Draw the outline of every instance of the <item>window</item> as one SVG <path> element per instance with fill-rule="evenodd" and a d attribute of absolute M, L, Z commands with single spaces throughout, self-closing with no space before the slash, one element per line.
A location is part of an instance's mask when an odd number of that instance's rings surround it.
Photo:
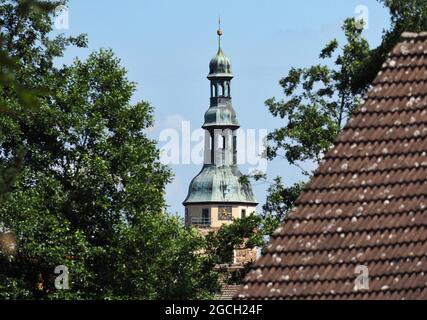
<path fill-rule="evenodd" d="M 209 209 L 202 209 L 202 225 L 210 225 L 211 222 L 210 211 Z"/>
<path fill-rule="evenodd" d="M 214 97 L 214 94 L 215 88 L 213 84 L 211 86 L 211 97 Z"/>
<path fill-rule="evenodd" d="M 241 212 L 241 217 L 242 219 L 246 217 L 246 209 L 242 209 Z"/>
<path fill-rule="evenodd" d="M 218 135 L 217 137 L 218 141 L 217 139 L 217 145 L 218 149 L 225 149 L 226 139 L 226 137 L 222 135 Z"/>
<path fill-rule="evenodd" d="M 229 87 L 228 82 L 225 82 L 224 85 L 224 96 L 227 97 L 229 96 Z"/>
<path fill-rule="evenodd" d="M 220 206 L 218 209 L 218 220 L 225 221 L 232 221 L 232 207 L 230 206 Z"/>

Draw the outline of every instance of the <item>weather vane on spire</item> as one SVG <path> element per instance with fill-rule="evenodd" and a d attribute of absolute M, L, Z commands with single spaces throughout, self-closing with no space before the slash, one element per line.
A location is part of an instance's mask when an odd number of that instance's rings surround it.
<path fill-rule="evenodd" d="M 221 47 L 221 37 L 223 33 L 222 29 L 221 28 L 221 19 L 219 15 L 218 22 L 218 27 L 217 31 L 218 39 L 218 44 L 220 50 Z"/>

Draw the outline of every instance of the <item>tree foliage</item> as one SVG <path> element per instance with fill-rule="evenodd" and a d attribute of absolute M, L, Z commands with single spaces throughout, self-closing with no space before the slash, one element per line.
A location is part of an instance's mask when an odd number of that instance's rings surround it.
<path fill-rule="evenodd" d="M 268 159 L 281 158 L 298 167 L 305 176 L 310 177 L 312 172 L 304 169 L 304 164 L 308 162 L 319 164 L 323 156 L 333 143 L 377 74 L 391 49 L 395 46 L 404 31 L 417 32 L 427 31 L 427 0 L 377 0 L 389 10 L 391 21 L 390 27 L 384 31 L 381 44 L 376 48 L 369 48 L 368 42 L 363 38 L 360 20 L 346 19 L 343 25 L 345 40 L 344 45 L 340 45 L 336 39 L 328 43 L 321 52 L 319 57 L 323 63 L 333 58 L 333 64 L 322 63 L 306 68 L 292 68 L 284 78 L 280 80 L 280 84 L 283 89 L 285 99 L 278 101 L 274 98 L 268 99 L 266 105 L 272 115 L 283 119 L 283 126 L 270 133 L 268 137 L 269 144 L 267 152 Z M 266 203 L 264 207 L 264 215 L 282 221 L 303 189 L 303 183 L 299 182 L 293 185 L 285 186 L 283 179 L 276 179 L 269 189 Z"/>
<path fill-rule="evenodd" d="M 367 56 L 358 75 L 360 81 L 357 88 L 361 91 L 366 91 L 366 90 L 372 82 L 386 59 L 387 55 L 397 43 L 400 37 L 403 32 L 425 32 L 427 29 L 427 0 L 376 0 L 380 3 L 388 10 L 390 17 L 391 23 L 388 29 L 384 30 L 381 44 L 376 48 L 372 49 Z"/>
<path fill-rule="evenodd" d="M 269 187 L 267 191 L 267 196 L 265 204 L 263 206 L 263 211 L 262 215 L 264 228 L 263 232 L 266 236 L 271 235 L 287 215 L 294 206 L 295 202 L 304 188 L 304 182 L 299 182 L 287 187 L 285 186 L 281 177 L 276 177 L 273 182 Z"/>
<path fill-rule="evenodd" d="M 130 103 L 136 85 L 127 79 L 126 71 L 110 50 L 100 50 L 91 54 L 85 61 L 77 59 L 70 66 L 54 66 L 54 59 L 61 56 L 68 45 L 86 46 L 86 36 L 48 38 L 52 28 L 52 9 L 63 2 L 46 2 L 50 9 L 45 11 L 33 6 L 21 13 L 20 8 L 26 1 L 4 1 L 0 1 L 0 22 L 4 41 L 2 47 L 14 61 L 13 82 L 3 84 L 0 93 L 4 108 L 0 114 L 0 163 L 2 168 L 8 168 L 17 159 L 21 159 L 19 175 L 0 208 L 0 232 L 10 230 L 16 235 L 18 246 L 13 254 L 0 253 L 0 298 L 51 299 L 183 299 L 208 297 L 218 290 L 217 276 L 208 257 L 198 255 L 204 244 L 203 239 L 192 230 L 185 229 L 181 220 L 165 213 L 164 190 L 173 177 L 169 169 L 160 163 L 156 142 L 147 137 L 146 130 L 153 122 L 153 108 L 146 102 Z M 15 81 L 29 88 L 43 88 L 40 92 L 32 93 L 38 108 L 28 108 L 12 85 Z M 55 268 L 62 265 L 69 269 L 69 290 L 58 290 L 55 286 Z"/>
<path fill-rule="evenodd" d="M 16 2 L 16 6 L 12 6 L 14 2 L 8 1 L 1 1 L 0 13 L 4 18 L 0 26 L 4 29 L 0 34 L 0 93 L 7 93 L 5 94 L 0 94 L 0 113 L 12 112 L 7 108 L 12 99 L 29 108 L 34 108 L 38 106 L 36 95 L 44 93 L 44 90 L 40 87 L 34 87 L 34 84 L 30 86 L 21 81 L 17 76 L 17 72 L 19 68 L 19 59 L 16 58 L 16 50 L 12 50 L 13 46 L 12 41 L 18 43 L 20 39 L 12 39 L 10 30 L 25 29 L 18 24 L 19 19 L 24 19 L 30 15 L 34 11 L 38 11 L 47 14 L 53 10 L 52 5 L 46 2 L 38 2 L 34 0 L 27 0 L 25 1 Z M 20 170 L 23 155 L 23 151 L 21 147 L 15 155 L 9 157 L 8 160 L 0 165 L 0 201 L 11 189 Z M 0 136 L 2 133 L 2 127 L 0 127 Z"/>
<path fill-rule="evenodd" d="M 253 214 L 241 219 L 236 219 L 230 224 L 221 226 L 219 230 L 210 232 L 206 237 L 206 243 L 205 254 L 211 258 L 214 264 L 233 264 L 233 253 L 234 249 L 244 246 L 246 248 L 262 247 L 264 243 L 264 235 L 262 232 L 263 228 L 262 223 L 262 218 L 258 215 Z"/>
<path fill-rule="evenodd" d="M 306 68 L 292 68 L 286 77 L 279 81 L 286 99 L 278 101 L 274 98 L 267 100 L 266 104 L 271 114 L 284 120 L 284 126 L 276 129 L 268 135 L 268 142 L 267 157 L 271 160 L 277 157 L 283 158 L 289 163 L 301 169 L 303 174 L 310 177 L 311 173 L 303 168 L 305 162 L 312 161 L 319 163 L 325 153 L 333 143 L 346 121 L 357 105 L 363 91 L 358 89 L 360 80 L 359 75 L 365 59 L 369 52 L 369 46 L 367 42 L 362 36 L 362 31 L 359 26 L 359 22 L 354 19 L 348 19 L 344 21 L 343 29 L 347 42 L 341 47 L 336 39 L 329 42 L 320 53 L 319 58 L 325 62 Z M 285 218 L 305 185 L 301 182 L 286 187 L 281 178 L 276 178 L 269 188 L 266 203 L 263 207 L 264 217 L 271 220 L 272 225 L 276 225 Z M 326 62 L 333 59 L 332 67 Z"/>
<path fill-rule="evenodd" d="M 345 121 L 351 114 L 357 105 L 360 96 L 354 93 L 355 82 L 354 84 L 355 75 L 369 51 L 369 47 L 367 41 L 361 37 L 361 30 L 354 19 L 347 19 L 343 27 L 346 37 L 346 43 L 335 59 L 333 68 L 321 63 L 308 68 L 292 68 L 287 75 L 280 82 L 287 100 L 278 101 L 274 98 L 267 100 L 266 105 L 272 114 L 285 120 L 285 125 L 269 134 L 268 139 L 270 143 L 267 154 L 270 160 L 278 156 L 285 158 L 291 164 L 296 164 L 309 160 L 319 161 L 335 139 Z M 322 60 L 331 59 L 338 49 L 339 42 L 335 39 L 326 45 L 320 54 Z"/>

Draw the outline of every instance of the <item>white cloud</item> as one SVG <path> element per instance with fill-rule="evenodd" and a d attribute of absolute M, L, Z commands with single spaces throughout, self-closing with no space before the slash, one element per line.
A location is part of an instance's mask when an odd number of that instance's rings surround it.
<path fill-rule="evenodd" d="M 165 128 L 170 129 L 174 129 L 181 130 L 182 126 L 182 123 L 187 120 L 181 115 L 179 114 L 172 114 L 174 115 L 169 115 L 160 121 L 159 125 L 161 129 Z"/>

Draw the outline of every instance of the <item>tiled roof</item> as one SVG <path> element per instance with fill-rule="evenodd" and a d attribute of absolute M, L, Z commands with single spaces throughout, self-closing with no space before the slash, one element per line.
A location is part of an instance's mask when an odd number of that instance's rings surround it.
<path fill-rule="evenodd" d="M 233 296 L 236 294 L 239 289 L 239 287 L 241 286 L 237 285 L 228 284 L 223 287 L 220 294 L 215 297 L 215 300 L 232 300 Z"/>
<path fill-rule="evenodd" d="M 274 234 L 263 255 L 256 263 L 235 298 L 245 299 L 427 299 L 427 33 L 417 34 L 404 33 L 400 42 L 392 51 L 375 80 L 364 101 L 350 120 L 316 172 L 287 219 Z M 369 289 L 356 288 L 356 266 L 367 266 L 369 273 Z"/>

